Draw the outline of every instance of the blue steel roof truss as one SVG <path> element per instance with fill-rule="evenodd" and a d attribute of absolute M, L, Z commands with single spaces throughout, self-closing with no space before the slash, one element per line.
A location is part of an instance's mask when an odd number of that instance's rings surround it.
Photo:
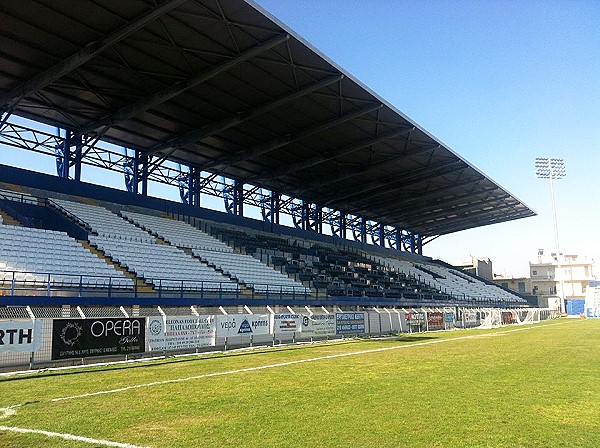
<path fill-rule="evenodd" d="M 135 150 L 149 158 L 144 168 L 155 181 L 176 184 L 185 173 L 170 168 L 178 162 L 204 174 L 198 185 L 218 192 L 219 175 L 288 197 L 298 197 L 310 204 L 356 215 L 392 228 L 407 229 L 426 237 L 534 215 L 533 211 L 322 55 L 257 6 L 242 0 L 165 0 L 154 3 L 143 0 L 80 1 L 75 9 L 67 2 L 28 0 L 1 3 L 0 37 L 6 49 L 0 56 L 0 105 L 3 141 L 16 125 L 8 119 L 12 113 L 65 129 L 75 142 L 81 135 L 82 162 L 115 170 L 121 169 L 128 157 L 102 149 L 99 139 Z M 27 147 L 42 152 L 53 150 L 50 135 L 47 143 L 12 143 L 12 147 Z M 246 198 L 257 202 L 255 189 Z"/>

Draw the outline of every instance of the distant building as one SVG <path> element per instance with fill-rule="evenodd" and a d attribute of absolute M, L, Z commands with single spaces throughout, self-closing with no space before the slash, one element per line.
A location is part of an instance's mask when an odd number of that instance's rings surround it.
<path fill-rule="evenodd" d="M 470 261 L 461 263 L 455 264 L 455 268 L 456 267 L 470 273 L 489 280 L 494 280 L 493 276 L 492 263 L 489 258 L 472 258 Z"/>
<path fill-rule="evenodd" d="M 594 280 L 593 267 L 593 260 L 579 255 L 561 254 L 560 261 L 560 271 L 556 253 L 550 253 L 540 249 L 536 260 L 530 263 L 530 273 L 532 293 L 538 296 L 538 302 L 540 306 L 547 306 L 551 308 L 558 308 L 560 297 L 564 295 L 567 312 L 571 314 L 578 314 L 583 313 L 587 287 L 590 281 Z"/>
<path fill-rule="evenodd" d="M 510 276 L 505 276 L 494 274 L 494 282 L 501 286 L 526 295 L 532 295 L 532 283 L 530 278 L 522 277 L 517 278 Z"/>
<path fill-rule="evenodd" d="M 512 290 L 522 295 L 531 306 L 541 306 L 539 303 L 538 298 L 532 291 L 532 282 L 530 278 L 524 277 L 516 277 L 494 274 L 494 282 L 503 288 Z M 548 305 L 544 305 L 545 308 Z"/>

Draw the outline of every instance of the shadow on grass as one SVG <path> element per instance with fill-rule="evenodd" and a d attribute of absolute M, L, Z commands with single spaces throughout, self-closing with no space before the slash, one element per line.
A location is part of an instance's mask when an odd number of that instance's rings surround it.
<path fill-rule="evenodd" d="M 380 343 L 394 344 L 400 342 L 404 343 L 421 342 L 440 339 L 438 336 L 427 335 L 423 334 L 400 334 L 392 337 L 381 339 L 372 339 L 362 341 L 368 343 Z"/>
<path fill-rule="evenodd" d="M 17 374 L 13 377 L 0 378 L 0 383 L 24 380 L 46 376 L 62 376 L 87 375 L 96 372 L 107 372 L 140 368 L 156 368 L 179 363 L 198 362 L 203 362 L 217 359 L 267 355 L 279 352 L 303 351 L 322 348 L 328 345 L 335 346 L 348 346 L 356 344 L 390 344 L 420 342 L 439 338 L 438 337 L 424 334 L 415 335 L 402 334 L 394 336 L 383 336 L 379 338 L 355 338 L 322 340 L 311 342 L 306 341 L 296 345 L 279 345 L 271 346 L 264 344 L 258 345 L 254 348 L 247 347 L 239 351 L 232 350 L 214 353 L 205 352 L 171 355 L 167 354 L 164 358 L 143 360 L 145 358 L 138 358 L 137 362 L 132 360 L 132 364 L 122 365 L 90 366 L 82 365 L 75 365 L 67 367 L 74 370 L 56 371 L 42 368 L 30 373 Z"/>

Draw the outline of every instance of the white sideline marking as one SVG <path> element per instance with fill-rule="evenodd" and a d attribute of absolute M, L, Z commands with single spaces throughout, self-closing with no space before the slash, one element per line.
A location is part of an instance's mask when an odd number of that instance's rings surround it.
<path fill-rule="evenodd" d="M 324 360 L 388 351 L 455 341 L 480 338 L 483 335 L 470 335 L 454 338 L 422 342 L 391 347 L 384 347 L 353 352 L 349 352 L 291 361 L 267 365 L 258 366 L 226 371 L 210 373 L 182 378 L 152 382 L 135 385 L 114 389 L 63 397 L 53 398 L 46 402 L 57 402 L 108 394 L 123 392 L 131 390 L 184 382 L 194 380 L 262 370 Z M 528 327 L 487 334 L 486 337 L 504 335 L 508 333 L 533 329 L 538 327 Z"/>
<path fill-rule="evenodd" d="M 0 426 L 0 431 L 7 431 L 21 433 L 25 433 L 40 434 L 49 437 L 55 437 L 73 441 L 77 441 L 92 444 L 111 447 L 126 448 L 144 448 L 132 444 L 116 442 L 73 435 L 66 433 L 59 433 L 33 429 L 15 427 L 5 426 Z"/>

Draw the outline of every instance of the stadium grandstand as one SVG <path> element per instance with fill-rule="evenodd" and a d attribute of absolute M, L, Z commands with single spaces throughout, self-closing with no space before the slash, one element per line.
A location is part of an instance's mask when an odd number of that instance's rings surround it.
<path fill-rule="evenodd" d="M 424 255 L 426 244 L 441 235 L 535 215 L 527 206 L 335 64 L 254 3 L 245 0 L 81 1 L 75 3 L 30 0 L 1 3 L 0 104 L 0 148 L 7 162 L 16 151 L 28 150 L 56 161 L 56 176 L 0 164 L 0 278 L 2 318 L 50 318 L 220 314 L 316 311 L 438 309 L 459 311 L 487 308 L 524 309 L 517 319 L 524 319 L 529 305 L 522 296 Z M 90 169 L 116 173 L 122 180 L 123 190 L 85 179 Z M 151 189 L 179 189 L 180 202 L 151 195 Z M 210 196 L 223 202 L 223 212 L 202 207 Z M 471 313 L 463 311 L 463 325 Z"/>

